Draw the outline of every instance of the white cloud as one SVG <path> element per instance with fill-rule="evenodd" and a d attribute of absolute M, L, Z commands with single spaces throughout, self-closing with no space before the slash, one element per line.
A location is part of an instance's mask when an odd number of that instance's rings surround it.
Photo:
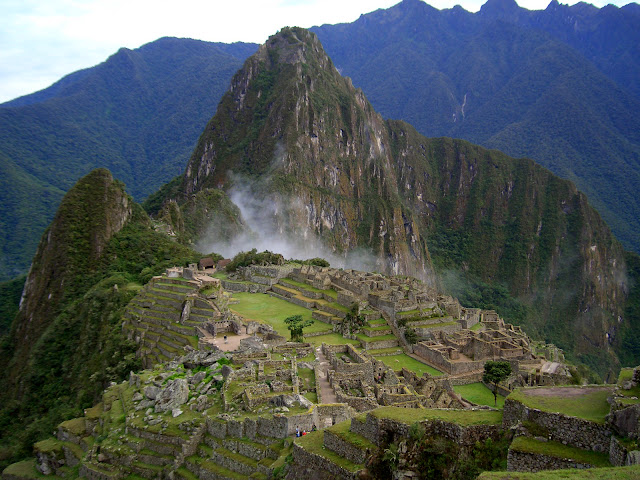
<path fill-rule="evenodd" d="M 135 48 L 164 36 L 188 37 L 210 41 L 228 42 L 241 41 L 261 43 L 283 26 L 308 26 L 355 21 L 361 14 L 380 8 L 388 8 L 399 0 L 236 0 L 234 2 L 215 0 L 76 0 L 0 0 L 0 16 L 3 20 L 0 32 L 0 102 L 44 88 L 68 73 L 100 63 L 121 47 Z M 481 0 L 436 0 L 428 2 L 437 8 L 449 8 L 458 2 L 471 11 L 477 11 Z M 530 9 L 546 8 L 548 0 L 521 0 L 519 4 Z"/>

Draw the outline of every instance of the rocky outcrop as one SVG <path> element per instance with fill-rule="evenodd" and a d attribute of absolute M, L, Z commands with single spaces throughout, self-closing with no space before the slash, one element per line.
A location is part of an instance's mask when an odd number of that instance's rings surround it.
<path fill-rule="evenodd" d="M 553 322 L 552 339 L 567 351 L 597 353 L 601 374 L 618 363 L 611 347 L 627 321 L 622 310 L 628 291 L 624 251 L 602 220 L 572 183 L 559 179 L 530 160 L 518 160 L 458 140 L 425 138 L 404 122 L 385 121 L 373 109 L 362 92 L 354 88 L 349 79 L 340 76 L 314 35 L 302 29 L 286 28 L 270 38 L 234 77 L 232 84 L 202 136 L 188 164 L 180 188 L 183 202 L 198 192 L 211 188 L 231 189 L 249 181 L 256 204 L 267 206 L 277 234 L 309 241 L 314 238 L 343 256 L 363 246 L 375 256 L 374 268 L 392 273 L 415 275 L 435 283 L 432 260 L 489 282 L 509 285 L 510 294 L 532 307 L 526 322 L 538 326 Z"/>

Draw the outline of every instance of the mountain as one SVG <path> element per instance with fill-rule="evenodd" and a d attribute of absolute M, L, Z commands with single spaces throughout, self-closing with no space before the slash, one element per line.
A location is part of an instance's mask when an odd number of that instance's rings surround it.
<path fill-rule="evenodd" d="M 0 462 L 28 453 L 34 440 L 50 432 L 61 420 L 82 412 L 82 408 L 92 406 L 109 382 L 121 379 L 131 371 L 140 368 L 140 360 L 135 356 L 136 346 L 125 338 L 121 326 L 124 308 L 145 282 L 170 266 L 197 261 L 198 254 L 154 230 L 151 220 L 125 191 L 124 186 L 105 169 L 97 169 L 79 180 L 65 195 L 51 224 L 42 237 L 25 283 L 19 309 L 8 334 L 2 337 L 0 344 L 0 362 L 6 367 L 0 382 L 0 423 L 2 430 L 0 441 Z M 7 284 L 0 292 L 5 300 L 15 295 L 15 284 L 22 280 Z"/>
<path fill-rule="evenodd" d="M 640 51 L 640 17 L 636 3 L 620 9 L 610 5 L 601 9 L 582 3 L 571 6 L 551 2 L 546 10 L 531 11 L 518 7 L 514 1 L 489 0 L 475 15 L 458 7 L 439 11 L 419 0 L 405 0 L 390 9 L 373 11 L 350 24 L 328 25 L 313 28 L 338 69 L 366 93 L 373 105 L 384 117 L 402 119 L 409 122 L 425 135 L 462 138 L 487 147 L 499 149 L 512 156 L 532 158 L 558 175 L 574 182 L 589 198 L 625 246 L 631 250 L 640 251 L 640 206 L 635 200 L 635 192 L 640 184 L 640 120 L 635 113 L 640 105 Z"/>
<path fill-rule="evenodd" d="M 134 198 L 141 200 L 182 171 L 197 138 L 228 85 L 230 78 L 257 46 L 250 44 L 219 44 L 187 39 L 163 38 L 135 50 L 121 49 L 101 65 L 71 74 L 45 90 L 0 105 L 0 175 L 3 187 L 0 191 L 0 279 L 8 279 L 26 271 L 40 236 L 52 218 L 63 195 L 78 179 L 95 168 L 106 167 L 127 184 Z"/>
<path fill-rule="evenodd" d="M 562 177 L 573 181 L 588 197 L 628 250 L 640 251 L 640 210 L 634 194 L 640 184 L 638 126 L 640 83 L 639 27 L 640 9 L 637 4 L 599 9 L 584 3 L 568 6 L 552 1 L 544 11 L 528 11 L 512 1 L 490 1 L 476 14 L 457 7 L 440 11 L 418 0 L 406 0 L 391 8 L 364 15 L 351 24 L 327 25 L 313 28 L 341 73 L 349 75 L 383 116 L 408 121 L 424 135 L 462 138 L 519 157 L 532 158 Z M 122 49 L 101 65 L 69 75 L 47 89 L 0 105 L 0 166 L 3 182 L 0 192 L 0 281 L 26 272 L 41 233 L 49 223 L 62 196 L 76 180 L 94 168 L 106 167 L 127 184 L 134 198 L 141 200 L 182 170 L 199 135 L 239 66 L 258 46 L 251 44 L 216 44 L 187 39 L 164 38 L 135 50 Z"/>
<path fill-rule="evenodd" d="M 507 286 L 506 296 L 515 300 L 520 323 L 566 349 L 568 354 L 592 366 L 604 375 L 619 362 L 613 349 L 619 333 L 636 320 L 622 316 L 629 287 L 624 251 L 602 219 L 570 181 L 562 180 L 530 160 L 515 160 L 499 152 L 448 138 L 427 139 L 403 121 L 384 121 L 358 89 L 340 75 L 315 35 L 298 28 L 287 28 L 270 38 L 233 78 L 231 86 L 202 135 L 172 198 L 181 204 L 199 192 L 220 188 L 242 203 L 259 205 L 264 220 L 274 223 L 269 232 L 278 232 L 272 243 L 282 237 L 305 244 L 321 243 L 343 258 L 362 250 L 372 251 L 377 269 L 392 273 L 420 275 L 428 282 L 481 281 L 492 296 Z"/>

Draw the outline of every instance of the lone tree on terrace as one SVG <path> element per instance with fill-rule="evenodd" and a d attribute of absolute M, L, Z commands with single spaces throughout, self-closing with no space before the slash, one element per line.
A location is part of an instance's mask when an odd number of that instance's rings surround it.
<path fill-rule="evenodd" d="M 313 324 L 313 320 L 310 319 L 304 320 L 301 315 L 292 315 L 294 316 L 287 317 L 284 321 L 291 333 L 291 341 L 297 342 L 301 342 L 303 339 L 303 329 Z"/>
<path fill-rule="evenodd" d="M 483 382 L 492 383 L 494 387 L 493 389 L 494 399 L 494 406 L 497 406 L 497 397 L 498 383 L 506 379 L 511 373 L 511 366 L 509 362 L 505 361 L 487 361 L 484 366 Z"/>

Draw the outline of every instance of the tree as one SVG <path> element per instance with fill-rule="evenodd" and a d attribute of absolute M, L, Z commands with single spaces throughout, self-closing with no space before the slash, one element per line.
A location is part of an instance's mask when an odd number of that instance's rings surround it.
<path fill-rule="evenodd" d="M 411 345 L 417 343 L 418 339 L 418 335 L 415 329 L 409 327 L 405 330 L 404 334 L 406 341 Z"/>
<path fill-rule="evenodd" d="M 497 405 L 497 395 L 498 383 L 506 379 L 511 373 L 511 366 L 509 362 L 505 361 L 487 361 L 484 366 L 483 382 L 492 383 L 494 386 L 493 390 L 494 398 L 494 406 Z"/>
<path fill-rule="evenodd" d="M 342 334 L 346 334 L 357 333 L 365 323 L 365 316 L 361 314 L 360 310 L 360 306 L 358 302 L 354 302 L 351 306 L 349 311 L 341 322 L 339 327 Z"/>
<path fill-rule="evenodd" d="M 309 319 L 304 320 L 301 315 L 296 315 L 287 317 L 284 321 L 291 333 L 291 340 L 295 342 L 296 341 L 303 341 L 303 329 L 313 324 L 314 322 L 313 320 Z"/>

